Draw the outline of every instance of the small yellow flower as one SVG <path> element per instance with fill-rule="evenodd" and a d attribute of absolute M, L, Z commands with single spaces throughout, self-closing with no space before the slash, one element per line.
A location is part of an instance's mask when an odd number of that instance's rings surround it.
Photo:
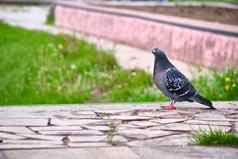
<path fill-rule="evenodd" d="M 74 64 L 71 64 L 70 67 L 73 71 L 74 70 L 78 67 Z"/>
<path fill-rule="evenodd" d="M 232 85 L 233 88 L 237 86 L 236 85 L 234 82 Z"/>
<path fill-rule="evenodd" d="M 225 85 L 224 89 L 227 91 L 229 91 L 230 87 L 229 85 Z"/>
<path fill-rule="evenodd" d="M 230 82 L 231 80 L 231 78 L 227 77 L 225 79 L 226 82 Z"/>
<path fill-rule="evenodd" d="M 65 29 L 61 28 L 58 30 L 58 34 L 64 34 L 64 30 Z"/>
<path fill-rule="evenodd" d="M 61 44 L 59 44 L 58 47 L 58 49 L 62 50 L 63 49 L 63 45 Z"/>
<path fill-rule="evenodd" d="M 136 72 L 132 72 L 132 76 L 136 76 Z"/>

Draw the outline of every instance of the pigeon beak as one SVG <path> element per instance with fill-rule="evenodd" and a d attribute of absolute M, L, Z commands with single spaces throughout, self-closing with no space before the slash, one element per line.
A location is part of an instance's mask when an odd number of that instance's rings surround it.
<path fill-rule="evenodd" d="M 152 54 L 156 55 L 154 54 L 156 54 L 156 50 L 154 49 L 152 50 Z"/>

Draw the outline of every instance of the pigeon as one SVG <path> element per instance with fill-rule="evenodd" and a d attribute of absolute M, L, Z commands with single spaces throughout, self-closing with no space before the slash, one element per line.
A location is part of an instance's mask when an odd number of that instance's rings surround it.
<path fill-rule="evenodd" d="M 200 95 L 197 91 L 189 81 L 168 59 L 166 55 L 163 51 L 158 48 L 155 48 L 151 50 L 155 57 L 153 76 L 153 77 L 155 84 L 160 91 L 165 95 L 171 99 L 171 101 L 170 105 L 166 106 L 162 106 L 163 109 L 170 110 L 175 109 L 177 108 L 173 105 L 178 101 L 183 101 L 196 102 L 207 106 L 211 109 L 215 109 L 210 101 L 204 97 Z"/>

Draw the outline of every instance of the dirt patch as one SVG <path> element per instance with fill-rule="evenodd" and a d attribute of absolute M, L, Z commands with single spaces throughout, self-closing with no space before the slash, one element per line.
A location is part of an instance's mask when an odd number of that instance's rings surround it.
<path fill-rule="evenodd" d="M 141 11 L 157 14 L 161 14 L 173 16 L 184 17 L 192 19 L 204 20 L 205 21 L 221 23 L 226 24 L 234 25 L 238 25 L 238 9 L 223 8 L 219 7 L 199 6 L 123 6 L 117 5 L 119 6 L 111 6 L 109 7 L 127 9 Z"/>

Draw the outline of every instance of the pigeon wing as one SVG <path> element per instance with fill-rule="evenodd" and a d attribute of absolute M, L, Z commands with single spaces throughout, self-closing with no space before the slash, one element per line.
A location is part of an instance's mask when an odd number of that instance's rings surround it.
<path fill-rule="evenodd" d="M 167 90 L 177 98 L 188 98 L 194 95 L 196 91 L 186 77 L 180 72 L 175 68 L 169 68 L 168 70 L 167 68 L 165 82 Z"/>

